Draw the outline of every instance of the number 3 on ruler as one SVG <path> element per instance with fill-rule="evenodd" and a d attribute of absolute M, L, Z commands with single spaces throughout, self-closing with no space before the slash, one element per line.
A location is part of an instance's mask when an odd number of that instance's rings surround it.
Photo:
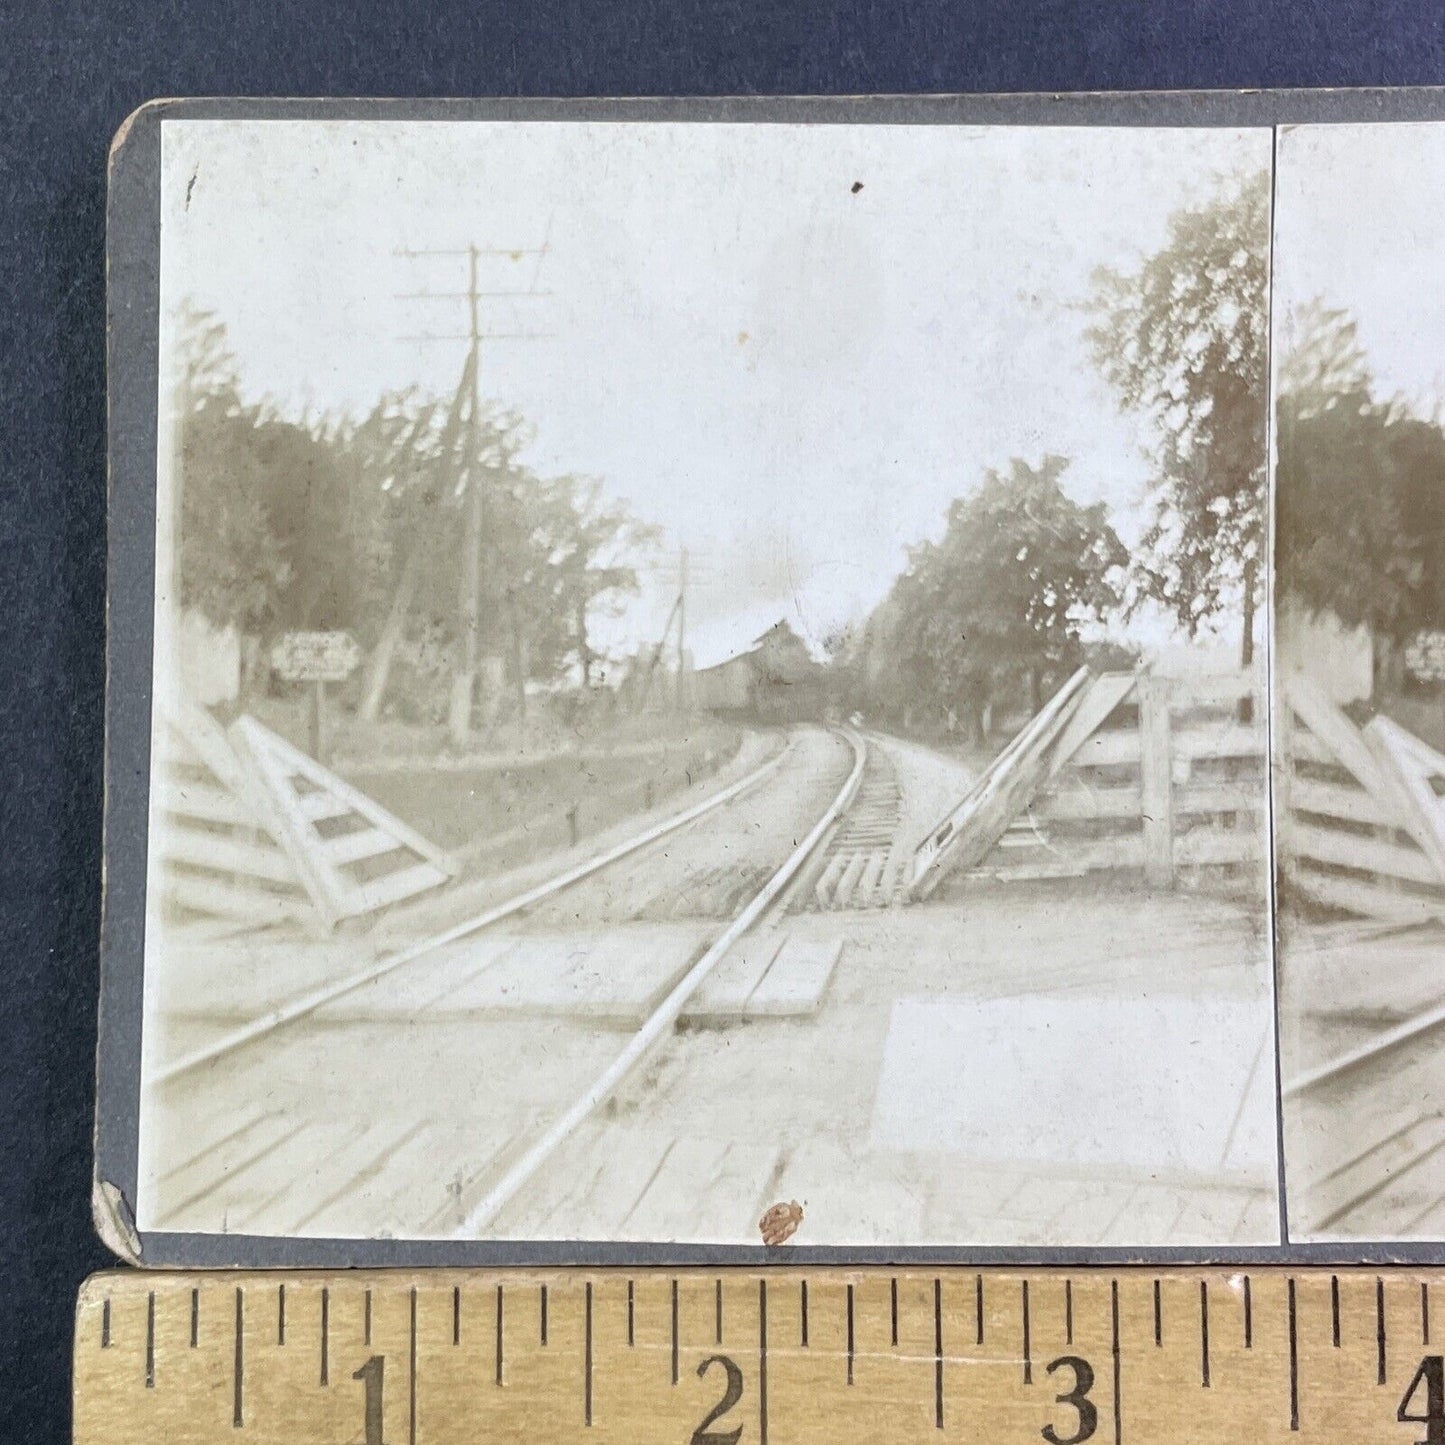
<path fill-rule="evenodd" d="M 1397 1420 L 1406 1423 L 1426 1424 L 1425 1438 L 1417 1445 L 1445 1445 L 1445 1358 L 1439 1355 L 1431 1355 L 1423 1358 L 1404 1395 L 1397 1410 Z M 1413 1401 L 1423 1382 L 1425 1389 L 1424 1414 L 1411 1413 Z"/>
<path fill-rule="evenodd" d="M 1066 1437 L 1059 1436 L 1052 1424 L 1046 1425 L 1040 1432 L 1049 1445 L 1081 1445 L 1095 1433 L 1097 1426 L 1097 1408 L 1087 1397 L 1095 1379 L 1093 1368 L 1086 1359 L 1076 1356 L 1063 1356 L 1052 1361 L 1045 1367 L 1051 1376 L 1059 1367 L 1067 1367 L 1073 1375 L 1073 1386 L 1068 1392 L 1059 1394 L 1056 1398 L 1057 1403 L 1071 1405 L 1077 1413 L 1077 1427 L 1074 1433 Z M 1445 1437 L 1437 1444 L 1445 1445 Z M 1429 1445 L 1437 1445 L 1433 1440 Z"/>

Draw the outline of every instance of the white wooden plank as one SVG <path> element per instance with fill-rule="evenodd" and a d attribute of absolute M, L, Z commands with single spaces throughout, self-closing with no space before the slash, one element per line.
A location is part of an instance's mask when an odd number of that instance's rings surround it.
<path fill-rule="evenodd" d="M 1306 868 L 1296 868 L 1291 871 L 1292 880 L 1301 891 L 1319 903 L 1363 916 L 1399 923 L 1421 923 L 1445 917 L 1445 895 L 1433 900 L 1394 890 L 1365 880 L 1346 878 Z"/>
<path fill-rule="evenodd" d="M 1306 824 L 1294 820 L 1289 828 L 1289 847 L 1293 853 L 1319 862 L 1372 872 L 1383 876 L 1426 885 L 1441 883 L 1432 861 L 1418 850 L 1409 849 L 1382 839 L 1335 831 Z"/>
<path fill-rule="evenodd" d="M 270 843 L 258 843 L 174 824 L 164 834 L 162 843 L 164 856 L 177 862 L 205 869 L 294 886 L 299 883 L 295 869 L 287 855 Z"/>
<path fill-rule="evenodd" d="M 1301 811 L 1368 825 L 1385 827 L 1393 826 L 1389 813 L 1383 804 L 1365 789 L 1296 776 L 1288 786 L 1291 807 Z"/>
<path fill-rule="evenodd" d="M 1246 758 L 1263 758 L 1265 751 L 1265 736 L 1263 728 L 1238 724 L 1228 724 L 1217 726 L 1191 726 L 1174 728 L 1171 737 L 1171 749 L 1174 760 L 1192 761 L 1205 759 Z"/>
<path fill-rule="evenodd" d="M 257 821 L 249 809 L 229 790 L 210 782 L 181 780 L 172 776 L 158 779 L 155 797 L 161 808 L 170 813 L 198 820 L 235 826 L 257 826 Z"/>
<path fill-rule="evenodd" d="M 763 1194 L 775 1171 L 780 1151 L 774 1143 L 723 1142 L 710 1138 L 681 1138 L 673 1144 L 643 1196 L 617 1226 L 617 1237 L 654 1240 L 701 1239 L 757 1242 L 757 1219 L 772 1201 Z M 614 1147 L 628 1147 L 621 1140 Z"/>
<path fill-rule="evenodd" d="M 810 1016 L 818 1011 L 825 991 L 840 957 L 843 945 L 843 938 L 807 939 L 791 933 L 747 1002 L 747 1016 L 753 1017 Z"/>
<path fill-rule="evenodd" d="M 450 880 L 450 875 L 428 862 L 421 862 L 355 885 L 351 896 L 352 904 L 350 912 L 366 912 L 375 911 L 428 890 L 442 886 Z"/>
<path fill-rule="evenodd" d="M 403 846 L 387 833 L 375 828 L 368 828 L 326 839 L 321 845 L 328 859 L 335 865 L 345 865 L 400 850 Z"/>
<path fill-rule="evenodd" d="M 786 937 L 782 931 L 745 935 L 704 981 L 685 1008 L 681 1018 L 686 1021 L 734 1019 L 742 1017 L 748 1000 L 774 960 Z"/>
<path fill-rule="evenodd" d="M 221 879 L 193 877 L 169 872 L 161 882 L 162 895 L 177 906 L 196 912 L 235 920 L 258 927 L 271 926 L 306 916 L 310 911 L 308 901 L 299 895 L 269 892 L 259 887 L 245 887 Z"/>

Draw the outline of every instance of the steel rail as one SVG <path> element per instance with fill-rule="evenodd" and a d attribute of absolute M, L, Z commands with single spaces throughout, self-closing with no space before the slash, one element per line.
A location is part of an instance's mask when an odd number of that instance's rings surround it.
<path fill-rule="evenodd" d="M 1283 1097 L 1292 1098 L 1363 1067 L 1445 1025 L 1445 1006 L 1438 1006 L 1378 1035 L 1354 1049 L 1305 1073 L 1285 1084 L 1282 1090 Z"/>
<path fill-rule="evenodd" d="M 385 956 L 364 969 L 317 988 L 196 1049 L 152 1072 L 146 1080 L 147 1085 L 161 1085 L 283 1027 L 437 949 L 483 930 L 558 893 L 656 841 L 688 825 L 744 793 L 775 771 L 791 749 L 791 742 L 771 758 L 740 779 L 685 810 L 650 827 L 610 849 L 452 927 Z"/>
<path fill-rule="evenodd" d="M 466 1216 L 455 1235 L 464 1238 L 479 1234 L 560 1146 L 614 1091 L 680 1016 L 688 1001 L 741 935 L 747 931 L 780 896 L 852 800 L 861 780 L 868 750 L 864 739 L 849 729 L 844 734 L 854 751 L 854 764 L 845 784 L 817 823 L 776 872 L 683 977 L 612 1062 L 583 1093 L 536 1140 Z"/>

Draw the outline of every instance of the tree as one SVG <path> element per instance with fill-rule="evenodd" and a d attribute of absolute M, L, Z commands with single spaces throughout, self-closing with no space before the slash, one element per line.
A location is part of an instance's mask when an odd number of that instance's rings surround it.
<path fill-rule="evenodd" d="M 1097 364 L 1125 410 L 1147 417 L 1155 433 L 1153 514 L 1133 571 L 1138 594 L 1162 604 L 1192 636 L 1209 619 L 1237 604 L 1242 610 L 1242 662 L 1252 662 L 1254 619 L 1260 596 L 1265 523 L 1268 390 L 1268 264 L 1270 233 L 1269 176 L 1260 172 L 1226 188 L 1206 203 L 1182 209 L 1170 217 L 1167 244 L 1133 271 L 1100 268 L 1089 307 L 1096 319 L 1087 332 Z"/>
<path fill-rule="evenodd" d="M 1048 455 L 1037 469 L 1015 457 L 1005 472 L 989 470 L 979 490 L 950 504 L 944 538 L 913 548 L 908 566 L 870 622 L 863 670 L 883 696 L 911 698 L 945 709 L 970 707 L 981 730 L 983 712 L 1008 683 L 1025 680 L 1034 710 L 1040 705 L 1043 679 L 1077 665 L 1083 628 L 1119 604 L 1118 580 L 1128 557 L 1100 504 L 1080 506 L 1058 484 L 1068 459 Z"/>
<path fill-rule="evenodd" d="M 1316 300 L 1300 308 L 1291 319 L 1291 345 L 1281 362 L 1277 410 L 1276 547 L 1279 588 L 1313 612 L 1330 611 L 1348 625 L 1366 625 L 1384 652 L 1403 643 L 1418 629 L 1440 626 L 1445 617 L 1445 568 L 1439 539 L 1445 535 L 1445 437 L 1437 424 L 1416 418 L 1400 405 L 1380 403 L 1373 395 L 1373 380 L 1351 317 Z"/>

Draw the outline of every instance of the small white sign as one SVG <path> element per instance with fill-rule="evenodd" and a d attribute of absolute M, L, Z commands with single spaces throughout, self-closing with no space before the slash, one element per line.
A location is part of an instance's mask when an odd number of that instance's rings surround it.
<path fill-rule="evenodd" d="M 270 655 L 271 669 L 283 679 L 290 681 L 338 682 L 346 679 L 361 661 L 361 650 L 349 633 L 338 631 L 310 631 L 285 633 L 273 646 Z"/>

